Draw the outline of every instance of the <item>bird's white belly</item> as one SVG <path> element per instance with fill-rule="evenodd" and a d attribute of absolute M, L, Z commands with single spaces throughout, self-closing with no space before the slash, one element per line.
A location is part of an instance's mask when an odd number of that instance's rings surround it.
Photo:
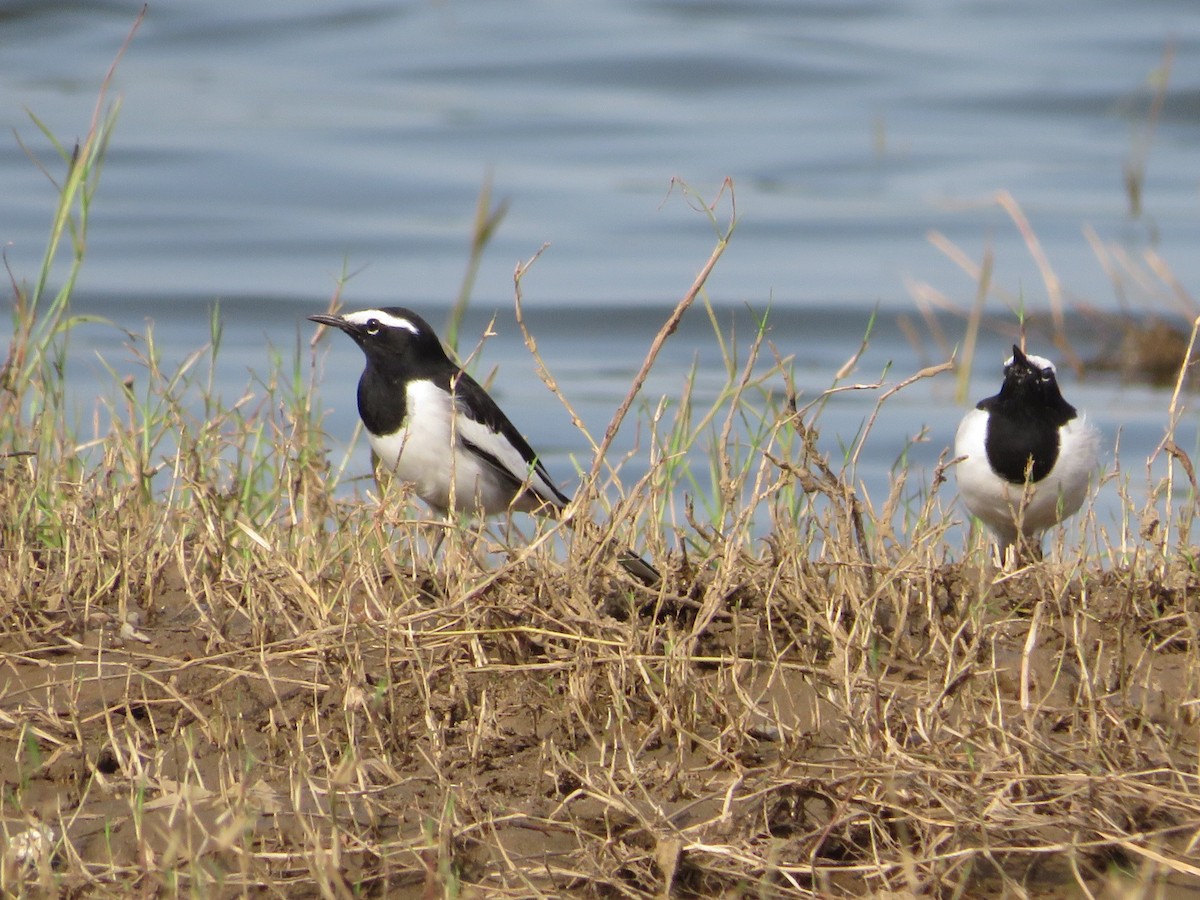
<path fill-rule="evenodd" d="M 414 381 L 408 385 L 406 398 L 408 413 L 403 427 L 394 434 L 381 436 L 369 435 L 371 446 L 381 463 L 400 480 L 411 484 L 419 497 L 438 511 L 450 509 L 453 484 L 453 507 L 460 509 L 475 509 L 487 515 L 505 511 L 511 499 L 487 464 L 465 448 L 461 429 L 470 421 L 461 416 L 456 419 L 449 396 L 428 381 Z"/>
<path fill-rule="evenodd" d="M 1058 460 L 1049 475 L 1030 487 L 1010 483 L 993 471 L 988 461 L 985 448 L 987 412 L 976 409 L 968 413 L 959 427 L 955 444 L 955 455 L 965 457 L 956 470 L 959 491 L 967 508 L 1005 542 L 1011 543 L 1017 536 L 1015 513 L 1023 509 L 1021 520 L 1022 531 L 1027 535 L 1036 535 L 1076 512 L 1087 496 L 1089 481 L 1097 462 L 1099 435 L 1081 414 L 1061 430 Z"/>

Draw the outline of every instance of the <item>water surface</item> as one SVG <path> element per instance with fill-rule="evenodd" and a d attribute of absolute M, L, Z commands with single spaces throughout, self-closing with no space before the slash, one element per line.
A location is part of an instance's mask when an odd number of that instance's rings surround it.
<path fill-rule="evenodd" d="M 941 230 L 976 259 L 991 247 L 997 284 L 1035 313 L 1047 306 L 1043 280 L 1007 215 L 987 199 L 1005 189 L 1023 206 L 1072 304 L 1163 308 L 1162 285 L 1126 279 L 1117 291 L 1081 232 L 1086 225 L 1132 259 L 1151 249 L 1167 261 L 1184 290 L 1200 283 L 1197 147 L 1200 142 L 1200 13 L 1192 2 L 792 2 L 359 2 L 259 5 L 217 0 L 203 4 L 153 4 L 114 81 L 123 105 L 94 207 L 78 306 L 137 332 L 152 320 L 166 355 L 180 359 L 207 339 L 207 307 L 220 298 L 227 325 L 217 379 L 232 396 L 263 363 L 266 345 L 292 349 L 305 315 L 323 308 L 341 272 L 353 272 L 342 293 L 351 307 L 405 302 L 439 323 L 461 283 L 476 196 L 486 177 L 511 207 L 484 258 L 474 293 L 473 336 L 499 310 L 499 334 L 487 344 L 485 364 L 498 367 L 497 396 L 566 484 L 587 445 L 537 379 L 511 321 L 513 269 L 549 244 L 524 281 L 525 304 L 560 383 L 598 434 L 626 389 L 654 331 L 711 251 L 716 231 L 671 185 L 679 177 L 709 201 L 732 178 L 739 225 L 708 287 L 716 308 L 775 310 L 772 340 L 794 358 L 804 389 L 819 392 L 856 347 L 873 307 L 883 310 L 857 379 L 901 378 L 932 360 L 901 335 L 894 314 L 913 310 L 908 281 L 926 281 L 960 307 L 971 302 L 975 284 L 926 241 L 929 230 Z M 0 9 L 0 117 L 55 173 L 63 170 L 26 109 L 68 144 L 87 128 L 99 82 L 139 8 L 136 4 L 39 1 Z M 913 434 L 929 435 L 906 459 L 924 468 L 948 445 L 961 412 L 947 383 L 922 384 L 892 399 L 876 426 L 861 473 L 875 495 Z M 0 141 L 0 239 L 17 278 L 35 277 L 54 203 L 54 189 L 11 136 Z M 1138 470 L 1161 437 L 1167 394 L 1103 379 L 1067 385 L 1120 446 L 1125 469 Z M 700 391 L 715 391 L 715 341 L 698 310 L 670 343 L 647 392 L 674 395 L 698 363 Z M 72 342 L 71 381 L 81 410 L 96 402 L 99 350 L 115 369 L 132 368 L 121 332 L 97 324 Z M 350 432 L 357 350 L 331 343 L 321 389 L 332 443 Z M 855 433 L 874 401 L 865 393 L 840 395 L 822 417 L 830 444 Z M 1010 336 L 996 333 L 982 349 L 972 396 L 991 394 Z M 1140 213 L 1132 210 L 1122 174 L 1146 149 Z M 1149 109 L 1167 50 L 1174 62 L 1161 114 L 1150 129 Z M 715 209 L 719 223 L 732 214 L 726 194 Z"/>

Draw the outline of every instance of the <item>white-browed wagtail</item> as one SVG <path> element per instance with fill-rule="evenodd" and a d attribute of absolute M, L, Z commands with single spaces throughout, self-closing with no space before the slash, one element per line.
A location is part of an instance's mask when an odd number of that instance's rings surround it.
<path fill-rule="evenodd" d="M 359 345 L 367 360 L 356 391 L 358 410 L 376 458 L 437 512 L 444 515 L 453 507 L 490 515 L 514 511 L 558 515 L 570 500 L 555 486 L 542 462 L 488 393 L 448 356 L 435 332 L 423 318 L 405 307 L 361 310 L 343 315 L 312 315 L 309 320 L 344 331 Z M 624 568 L 645 584 L 659 582 L 659 572 L 631 551 L 622 551 L 618 558 Z"/>
<path fill-rule="evenodd" d="M 1100 435 L 1061 394 L 1053 363 L 1039 356 L 1027 355 L 1015 344 L 1012 357 L 1006 361 L 1000 392 L 979 402 L 963 419 L 956 434 L 955 455 L 963 458 L 956 468 L 959 493 L 971 514 L 981 520 L 996 536 L 1002 561 L 1010 547 L 1015 547 L 1019 559 L 1026 548 L 1034 559 L 1041 556 L 1041 533 L 1078 511 L 1085 499 L 1097 461 Z"/>

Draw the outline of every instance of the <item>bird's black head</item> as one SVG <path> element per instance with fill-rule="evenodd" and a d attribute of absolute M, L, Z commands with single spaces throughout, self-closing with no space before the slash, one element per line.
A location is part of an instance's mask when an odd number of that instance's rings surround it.
<path fill-rule="evenodd" d="M 355 340 L 366 356 L 368 369 L 385 378 L 393 379 L 402 378 L 425 377 L 448 367 L 453 367 L 432 327 L 421 316 L 410 310 L 399 306 L 377 309 L 366 309 L 339 316 L 327 315 L 308 316 L 311 321 L 337 328 Z"/>
<path fill-rule="evenodd" d="M 1076 410 L 1064 400 L 1057 382 L 1055 365 L 1043 357 L 1025 353 L 1014 343 L 1012 356 L 1006 363 L 1004 369 L 1004 381 L 999 395 L 1002 400 L 1045 407 L 1055 412 L 1064 422 L 1075 416 Z"/>

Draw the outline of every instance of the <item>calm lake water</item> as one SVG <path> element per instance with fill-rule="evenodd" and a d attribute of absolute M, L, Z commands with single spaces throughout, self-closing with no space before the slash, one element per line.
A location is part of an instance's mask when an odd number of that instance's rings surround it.
<path fill-rule="evenodd" d="M 440 324 L 461 283 L 476 198 L 487 177 L 511 208 L 482 260 L 465 344 L 499 313 L 482 365 L 499 368 L 497 397 L 565 485 L 588 446 L 538 380 L 512 320 L 513 267 L 549 244 L 523 283 L 526 308 L 548 363 L 595 433 L 601 433 L 656 329 L 713 248 L 714 227 L 670 185 L 678 177 L 711 202 L 732 178 L 739 226 L 708 287 L 719 310 L 774 309 L 772 341 L 795 358 L 800 386 L 812 397 L 855 350 L 875 306 L 882 310 L 855 381 L 897 380 L 942 357 L 928 340 L 922 354 L 897 326 L 898 313 L 917 318 L 910 285 L 923 281 L 961 308 L 971 304 L 975 284 L 927 239 L 936 229 L 974 258 L 995 252 L 995 284 L 1035 313 L 1047 309 L 1044 281 L 1009 216 L 989 199 L 1005 189 L 1022 205 L 1073 307 L 1176 311 L 1160 281 L 1124 277 L 1117 291 L 1082 231 L 1088 226 L 1119 255 L 1160 254 L 1186 291 L 1200 283 L 1200 8 L 1191 0 L 1016 0 L 951 3 L 935 0 L 583 2 L 548 0 L 253 4 L 214 0 L 203 4 L 153 3 L 114 80 L 123 104 L 94 208 L 77 306 L 138 332 L 151 320 L 166 356 L 180 359 L 207 340 L 207 307 L 220 299 L 226 326 L 218 380 L 231 397 L 262 367 L 268 342 L 289 353 L 308 313 L 323 310 L 341 271 L 354 272 L 343 292 L 347 306 L 409 304 Z M 25 111 L 31 111 L 66 145 L 86 131 L 99 83 L 140 7 L 126 2 L 0 1 L 0 241 L 17 278 L 35 278 L 54 204 L 54 188 L 17 143 L 13 130 L 55 174 L 63 168 Z M 907 457 L 918 474 L 932 466 L 962 415 L 948 375 L 897 394 L 875 426 L 860 472 L 869 491 L 882 499 L 890 469 L 910 439 L 927 428 L 929 438 Z M 1088 409 L 1108 437 L 1109 461 L 1138 476 L 1163 433 L 1167 392 L 1065 375 L 1068 398 Z M 649 398 L 677 395 L 692 364 L 701 364 L 700 399 L 716 391 L 717 344 L 699 307 L 672 340 L 648 387 Z M 76 333 L 69 371 L 82 411 L 109 380 L 95 355 L 136 375 L 122 332 L 97 324 Z M 333 449 L 351 433 L 359 352 L 346 340 L 329 342 L 321 390 Z M 855 434 L 878 394 L 836 396 L 821 419 L 830 448 Z M 975 371 L 974 398 L 993 393 L 1011 336 L 989 329 Z M 1140 211 L 1132 209 L 1123 173 L 1145 161 Z M 1108 484 L 1098 502 L 1104 519 L 1116 520 L 1116 489 Z M 1150 114 L 1167 58 L 1172 61 L 1161 112 Z M 1178 436 L 1185 449 L 1196 448 L 1195 414 Z M 721 223 L 731 215 L 727 194 L 715 209 Z M 989 309 L 1014 325 L 998 298 Z"/>

